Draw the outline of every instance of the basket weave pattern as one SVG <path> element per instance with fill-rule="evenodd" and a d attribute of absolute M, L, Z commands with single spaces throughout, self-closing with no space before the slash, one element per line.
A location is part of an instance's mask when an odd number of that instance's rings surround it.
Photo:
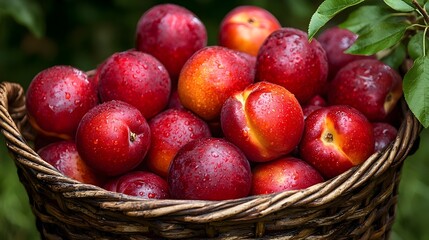
<path fill-rule="evenodd" d="M 157 200 L 144 200 L 134 197 L 106 191 L 96 186 L 80 183 L 63 175 L 47 163 L 43 161 L 31 147 L 31 142 L 34 137 L 26 116 L 24 91 L 20 84 L 4 82 L 0 84 L 0 105 L 1 131 L 5 138 L 7 146 L 14 158 L 20 180 L 27 190 L 33 212 L 37 220 L 37 226 L 43 239 L 163 239 L 167 238 L 186 239 L 248 239 L 259 237 L 266 239 L 388 239 L 395 215 L 402 164 L 412 148 L 422 128 L 418 121 L 404 104 L 404 118 L 395 141 L 383 152 L 374 154 L 361 165 L 352 169 L 337 177 L 301 191 L 289 191 L 273 194 L 221 201 Z"/>

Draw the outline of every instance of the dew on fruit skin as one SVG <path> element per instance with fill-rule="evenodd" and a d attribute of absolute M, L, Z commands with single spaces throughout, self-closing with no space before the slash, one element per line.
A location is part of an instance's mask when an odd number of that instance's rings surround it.
<path fill-rule="evenodd" d="M 98 144 L 99 140 L 100 139 L 95 139 L 93 143 L 96 145 Z"/>
<path fill-rule="evenodd" d="M 220 69 L 224 69 L 224 65 L 220 64 L 222 63 L 217 63 L 217 68 Z"/>
<path fill-rule="evenodd" d="M 156 196 L 157 195 L 153 193 L 149 193 L 148 196 L 148 198 L 155 198 Z"/>
<path fill-rule="evenodd" d="M 219 157 L 219 154 L 218 153 L 213 151 L 212 153 L 211 151 L 211 156 L 215 158 Z"/>
<path fill-rule="evenodd" d="M 209 179 L 208 175 L 206 174 L 204 174 L 204 176 L 202 180 L 204 182 L 208 181 Z"/>
<path fill-rule="evenodd" d="M 241 135 L 246 139 L 250 138 L 249 137 L 249 131 L 248 133 L 249 128 L 247 127 L 244 129 L 239 130 L 241 131 Z"/>

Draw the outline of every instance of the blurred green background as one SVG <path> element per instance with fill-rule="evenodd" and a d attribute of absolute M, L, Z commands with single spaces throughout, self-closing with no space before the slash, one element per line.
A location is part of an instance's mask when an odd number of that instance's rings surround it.
<path fill-rule="evenodd" d="M 215 45 L 217 41 L 218 26 L 224 15 L 234 7 L 240 5 L 256 5 L 266 8 L 278 18 L 283 26 L 296 27 L 306 31 L 310 17 L 321 1 L 304 0 L 300 1 L 293 0 L 271 1 L 258 0 L 244 1 L 225 1 L 203 0 L 174 1 L 134 0 L 123 1 L 115 0 L 103 1 L 57 0 L 0 0 L 0 81 L 18 82 L 26 88 L 33 77 L 42 70 L 54 65 L 71 65 L 83 70 L 90 70 L 114 52 L 121 51 L 134 47 L 134 37 L 136 24 L 143 12 L 156 4 L 169 2 L 181 5 L 194 12 L 204 23 L 208 31 L 209 45 Z M 410 240 L 429 239 L 429 229 L 426 224 L 429 219 L 429 176 L 427 172 L 429 149 L 425 147 L 429 141 L 429 133 L 422 131 L 419 151 L 406 160 L 402 177 L 397 217 L 392 234 L 393 240 Z M 13 161 L 7 153 L 3 137 L 0 137 L 0 239 L 39 239 L 31 211 L 25 191 L 18 179 Z M 332 25 L 344 19 L 345 14 L 328 23 Z"/>

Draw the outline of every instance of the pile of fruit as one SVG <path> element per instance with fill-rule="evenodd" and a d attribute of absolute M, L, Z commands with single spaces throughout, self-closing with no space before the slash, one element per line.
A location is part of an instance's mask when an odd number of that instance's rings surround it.
<path fill-rule="evenodd" d="M 254 6 L 241 6 L 229 11 L 220 24 L 217 46 L 207 46 L 207 33 L 204 25 L 196 15 L 184 7 L 172 4 L 159 4 L 143 13 L 137 25 L 135 48 L 112 54 L 93 71 L 85 72 L 68 65 L 54 66 L 42 71 L 34 77 L 26 93 L 26 105 L 29 121 L 36 133 L 34 146 L 41 158 L 51 164 L 65 175 L 83 183 L 97 185 L 107 190 L 143 198 L 221 200 L 306 188 L 334 177 L 363 162 L 376 151 L 382 151 L 396 136 L 400 113 L 397 102 L 402 97 L 402 78 L 397 72 L 373 56 L 346 55 L 343 51 L 352 45 L 358 36 L 345 29 L 334 27 L 327 29 L 310 42 L 305 31 L 290 27 L 282 27 L 278 20 L 267 10 Z"/>

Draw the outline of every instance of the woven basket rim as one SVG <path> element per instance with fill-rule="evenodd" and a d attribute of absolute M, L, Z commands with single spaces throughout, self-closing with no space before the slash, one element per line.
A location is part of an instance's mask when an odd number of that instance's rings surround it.
<path fill-rule="evenodd" d="M 219 221 L 224 219 L 249 220 L 260 218 L 290 206 L 310 208 L 330 204 L 340 195 L 361 186 L 369 179 L 381 175 L 388 168 L 393 165 L 400 164 L 405 158 L 410 149 L 409 145 L 413 143 L 423 128 L 402 99 L 404 117 L 395 140 L 384 151 L 374 153 L 364 163 L 357 166 L 336 177 L 302 190 L 295 190 L 263 195 L 248 196 L 243 198 L 217 201 L 168 199 L 158 200 L 143 199 L 119 193 L 111 192 L 94 185 L 84 184 L 65 176 L 49 164 L 45 163 L 29 145 L 26 139 L 19 129 L 24 127 L 16 123 L 16 119 L 25 119 L 25 95 L 22 87 L 19 83 L 3 82 L 0 85 L 0 112 L 2 132 L 5 137 L 9 150 L 15 155 L 14 159 L 18 165 L 31 170 L 35 178 L 43 184 L 48 184 L 53 191 L 60 192 L 64 198 L 87 201 L 101 208 L 111 211 L 123 211 L 127 216 L 152 218 L 174 216 L 175 220 L 187 222 L 206 222 Z M 251 208 L 258 208 L 257 213 L 249 213 Z M 206 214 L 201 214 L 201 210 L 205 210 Z"/>

